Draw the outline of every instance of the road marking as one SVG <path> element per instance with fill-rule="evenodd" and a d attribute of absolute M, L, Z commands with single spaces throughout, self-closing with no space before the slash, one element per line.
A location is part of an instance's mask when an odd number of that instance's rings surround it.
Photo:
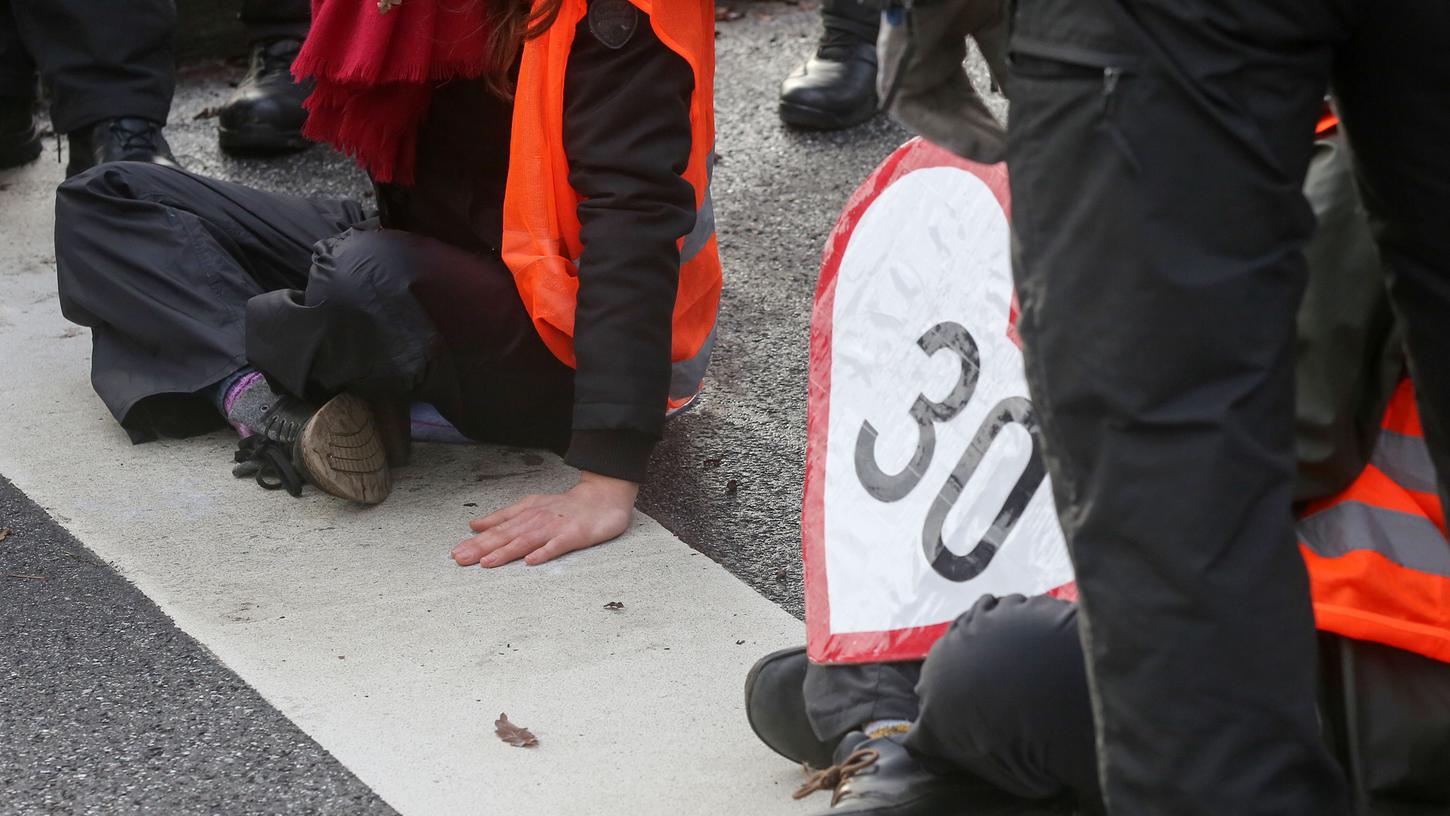
<path fill-rule="evenodd" d="M 755 740 L 743 719 L 741 683 L 754 657 L 804 639 L 799 622 L 642 515 L 622 540 L 536 569 L 513 566 L 494 572 L 453 567 L 445 554 L 464 532 L 467 520 L 519 494 L 559 488 L 573 477 L 557 458 L 498 448 L 422 445 L 384 505 L 363 510 L 311 492 L 299 501 L 231 478 L 227 434 L 132 447 L 88 386 L 89 332 L 76 333 L 60 316 L 54 288 L 51 194 L 58 170 L 42 163 L 10 175 L 0 208 L 8 239 L 0 249 L 0 349 L 0 470 L 375 791 L 403 814 L 743 814 L 802 813 L 806 807 L 788 800 L 799 775 Z M 539 736 L 538 748 L 511 748 L 493 734 L 500 712 Z"/>

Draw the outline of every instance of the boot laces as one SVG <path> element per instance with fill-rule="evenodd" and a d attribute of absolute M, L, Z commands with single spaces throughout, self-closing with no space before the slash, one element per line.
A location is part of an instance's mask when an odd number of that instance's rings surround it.
<path fill-rule="evenodd" d="M 112 136 L 120 141 L 121 151 L 126 152 L 138 149 L 149 150 L 155 150 L 157 145 L 157 138 L 161 128 L 157 123 L 141 119 L 118 119 L 111 122 L 109 129 Z"/>
<path fill-rule="evenodd" d="M 812 774 L 791 797 L 796 800 L 802 799 L 818 791 L 833 790 L 831 805 L 833 808 L 842 797 L 844 784 L 856 774 L 876 763 L 880 755 L 876 749 L 860 748 L 854 751 L 842 762 Z"/>

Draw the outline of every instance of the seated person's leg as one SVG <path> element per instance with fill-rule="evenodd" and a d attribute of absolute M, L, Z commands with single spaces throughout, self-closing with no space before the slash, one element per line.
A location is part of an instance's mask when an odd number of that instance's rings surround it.
<path fill-rule="evenodd" d="M 802 646 L 775 652 L 759 660 L 747 676 L 745 689 L 747 717 L 756 734 L 768 747 L 792 761 L 820 769 L 833 764 L 833 755 L 847 733 L 911 722 L 917 715 L 916 685 L 920 672 L 920 661 L 827 666 L 810 663 Z"/>
<path fill-rule="evenodd" d="M 1069 795 L 1087 811 L 1100 806 L 1093 724 L 1075 605 L 1045 596 L 1026 598 L 1017 595 L 1000 598 L 986 597 L 957 619 L 927 655 L 918 689 L 922 712 L 905 740 L 909 750 L 929 761 L 971 773 L 1012 794 L 1033 800 Z"/>
<path fill-rule="evenodd" d="M 215 386 L 245 367 L 244 311 L 247 300 L 262 292 L 304 285 L 314 243 L 362 219 L 362 208 L 353 202 L 316 200 L 276 195 L 164 167 L 122 162 L 103 166 L 64 182 L 57 194 L 56 251 L 61 309 L 68 319 L 93 329 L 92 381 L 99 396 L 136 442 L 163 435 L 185 435 L 211 429 L 222 423 L 214 407 Z"/>

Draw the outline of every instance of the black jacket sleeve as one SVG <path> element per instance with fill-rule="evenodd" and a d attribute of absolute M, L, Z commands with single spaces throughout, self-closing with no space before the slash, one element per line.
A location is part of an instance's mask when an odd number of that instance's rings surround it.
<path fill-rule="evenodd" d="M 683 177 L 691 150 L 690 102 L 695 82 L 689 65 L 657 38 L 646 15 L 622 0 L 591 0 L 589 13 L 578 27 L 566 74 L 563 134 L 571 185 L 585 199 L 577 209 L 582 227 L 575 337 L 577 363 L 572 441 L 565 460 L 576 468 L 642 482 L 650 454 L 662 431 L 670 377 L 672 322 L 680 265 L 677 241 L 695 226 L 694 190 Z"/>

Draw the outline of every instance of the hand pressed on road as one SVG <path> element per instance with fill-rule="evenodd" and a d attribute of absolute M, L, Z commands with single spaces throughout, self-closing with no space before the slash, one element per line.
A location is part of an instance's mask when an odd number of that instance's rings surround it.
<path fill-rule="evenodd" d="M 578 484 L 564 493 L 528 496 L 512 505 L 469 523 L 476 534 L 460 542 L 450 554 L 460 566 L 498 567 L 523 557 L 528 565 L 537 565 L 566 553 L 603 543 L 622 534 L 629 526 L 639 484 L 584 471 Z"/>

